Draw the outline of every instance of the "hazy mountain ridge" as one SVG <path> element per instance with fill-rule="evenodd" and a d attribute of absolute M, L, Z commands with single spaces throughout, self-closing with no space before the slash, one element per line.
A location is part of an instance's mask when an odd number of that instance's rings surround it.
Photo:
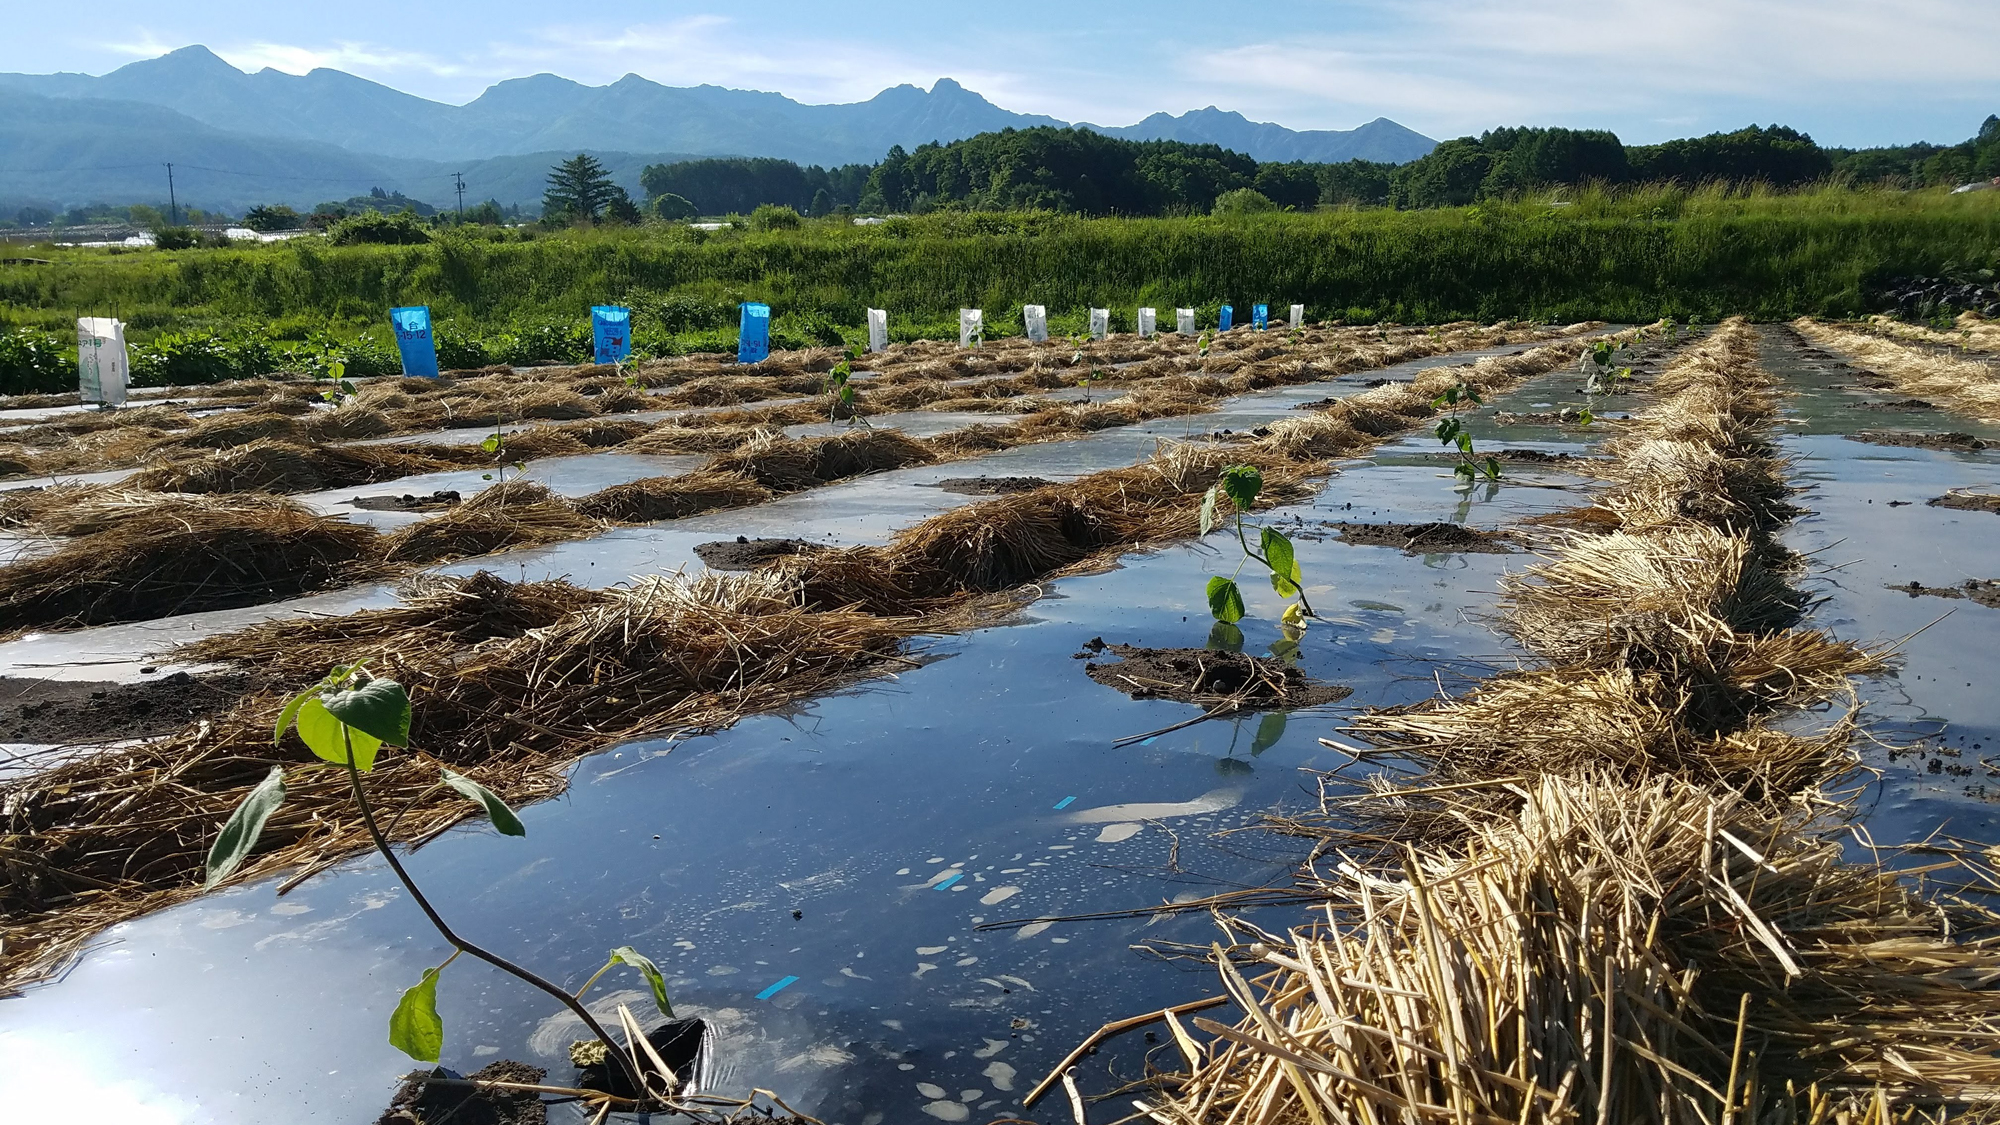
<path fill-rule="evenodd" d="M 144 151 L 120 163 L 170 160 L 260 174 L 226 199 L 303 200 L 343 196 L 378 183 L 436 203 L 449 202 L 449 190 L 410 187 L 471 162 L 552 152 L 769 156 L 822 165 L 878 161 L 893 144 L 909 148 L 1005 128 L 1067 124 L 1054 118 L 1009 112 L 947 77 L 928 91 L 906 83 L 861 102 L 810 106 L 780 94 L 709 86 L 670 87 L 633 75 L 597 88 L 547 73 L 505 80 L 462 107 L 435 102 L 331 68 L 294 75 L 270 69 L 246 74 L 201 46 L 191 46 L 96 77 L 78 74 L 0 74 L 0 93 L 69 102 L 60 113 L 23 106 L 0 132 L 0 199 L 39 197 L 72 201 L 128 194 L 154 174 L 105 175 L 111 137 Z M 1412 160 L 1435 143 L 1384 118 L 1350 131 L 1294 131 L 1209 107 L 1176 117 L 1160 113 L 1127 127 L 1085 126 L 1128 139 L 1176 139 L 1219 144 L 1262 160 Z M 468 193 L 512 203 L 538 200 L 539 187 L 520 199 L 474 184 Z M 64 158 L 62 145 L 82 135 L 97 156 Z M 203 191 L 204 205 L 234 205 Z M 141 106 L 173 116 L 145 116 Z"/>

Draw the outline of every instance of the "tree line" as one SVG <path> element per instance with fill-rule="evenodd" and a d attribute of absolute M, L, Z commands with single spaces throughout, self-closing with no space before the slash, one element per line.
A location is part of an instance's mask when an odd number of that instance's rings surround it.
<path fill-rule="evenodd" d="M 1340 163 L 1262 162 L 1212 144 L 1122 140 L 1085 129 L 1044 127 L 1013 129 L 905 150 L 898 145 L 879 164 L 823 168 L 774 159 L 711 159 L 647 166 L 640 177 L 650 205 L 661 218 L 750 212 L 760 205 L 779 205 L 815 217 L 845 209 L 873 213 L 943 210 L 1046 210 L 1095 216 L 1205 214 L 1222 203 L 1226 210 L 1354 205 L 1413 209 L 1463 205 L 1560 185 L 1728 182 L 1790 188 L 1832 179 L 1904 187 L 1932 186 L 2000 176 L 2000 116 L 1991 116 L 1975 137 L 1953 147 L 1927 144 L 1858 150 L 1821 147 L 1807 134 L 1782 125 L 1760 126 L 1649 145 L 1626 145 L 1611 131 L 1558 128 L 1503 128 L 1443 142 L 1424 158 L 1402 165 L 1356 160 Z"/>

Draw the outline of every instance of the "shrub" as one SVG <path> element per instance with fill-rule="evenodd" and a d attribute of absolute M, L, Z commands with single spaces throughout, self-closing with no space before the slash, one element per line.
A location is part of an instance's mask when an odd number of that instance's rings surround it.
<path fill-rule="evenodd" d="M 338 221 L 327 228 L 327 237 L 334 245 L 351 245 L 367 243 L 399 245 L 414 245 L 426 243 L 431 239 L 430 231 L 413 213 L 405 212 L 387 216 L 375 211 L 368 212 Z"/>
<path fill-rule="evenodd" d="M 440 370 L 463 370 L 488 366 L 492 361 L 488 348 L 479 339 L 462 336 L 455 331 L 436 330 L 433 336 Z"/>
<path fill-rule="evenodd" d="M 698 210 L 692 202 L 677 194 L 667 193 L 654 198 L 650 205 L 654 216 L 663 221 L 685 221 L 698 217 Z"/>
<path fill-rule="evenodd" d="M 74 343 L 54 333 L 20 330 L 0 332 L 0 394 L 57 393 L 75 389 L 77 385 L 76 351 Z"/>
<path fill-rule="evenodd" d="M 591 334 L 587 323 L 571 321 L 547 321 L 517 326 L 497 342 L 498 361 L 510 364 L 525 365 L 540 363 L 577 363 L 589 361 L 593 354 Z"/>
<path fill-rule="evenodd" d="M 137 386 L 165 386 L 211 383 L 266 374 L 280 366 L 280 356 L 263 337 L 229 338 L 214 332 L 190 331 L 159 335 L 149 344 L 131 346 L 132 383 Z"/>
<path fill-rule="evenodd" d="M 244 215 L 244 227 L 261 232 L 301 229 L 304 225 L 304 219 L 290 206 L 255 206 Z"/>
<path fill-rule="evenodd" d="M 201 233 L 192 227 L 183 225 L 161 227 L 154 231 L 154 243 L 157 248 L 164 250 L 182 250 L 195 248 L 201 241 Z"/>
<path fill-rule="evenodd" d="M 1216 215 L 1237 215 L 1261 213 L 1277 210 L 1277 205 L 1269 198 L 1253 188 L 1239 188 L 1219 194 L 1213 205 L 1212 213 Z"/>
<path fill-rule="evenodd" d="M 757 207 L 752 213 L 749 219 L 751 230 L 768 231 L 799 229 L 802 225 L 802 219 L 796 211 L 788 206 L 769 204 L 764 204 Z"/>

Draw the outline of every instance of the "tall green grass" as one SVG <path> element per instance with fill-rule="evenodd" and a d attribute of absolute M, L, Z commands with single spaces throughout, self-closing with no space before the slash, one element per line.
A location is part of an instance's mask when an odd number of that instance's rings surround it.
<path fill-rule="evenodd" d="M 379 323 L 391 304 L 429 304 L 442 320 L 472 335 L 500 333 L 537 318 L 582 319 L 592 303 L 724 308 L 738 300 L 768 300 L 785 323 L 858 327 L 868 306 L 890 309 L 892 326 L 949 325 L 960 306 L 985 307 L 992 323 L 1023 302 L 1043 303 L 1055 314 L 1108 305 L 1129 319 L 1131 307 L 1303 302 L 1311 317 L 1414 322 L 1477 318 L 1648 320 L 1663 315 L 1706 321 L 1737 313 L 1760 319 L 1858 313 L 1871 279 L 2000 265 L 2000 194 L 1826 190 L 1787 194 L 1647 188 L 1417 212 L 1374 210 L 1204 218 L 1090 220 L 1052 215 L 929 215 L 868 227 L 816 222 L 796 231 L 707 233 L 669 226 L 576 231 L 526 240 L 486 241 L 445 236 L 427 246 L 330 246 L 316 239 L 267 246 L 175 252 L 40 251 L 53 264 L 0 266 L 0 316 L 15 325 L 57 328 L 86 313 L 121 315 L 139 334 L 198 326 L 269 326 L 284 336 Z"/>

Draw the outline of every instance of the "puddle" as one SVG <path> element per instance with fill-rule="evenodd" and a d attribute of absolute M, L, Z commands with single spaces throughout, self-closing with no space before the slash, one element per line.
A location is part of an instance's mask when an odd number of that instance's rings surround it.
<path fill-rule="evenodd" d="M 581 981 L 613 946 L 633 944 L 662 965 L 678 1012 L 713 1021 L 719 1093 L 764 1086 L 829 1124 L 1008 1117 L 1027 1088 L 1099 1023 L 1184 1000 L 1212 983 L 1206 968 L 1134 955 L 1135 941 L 1208 942 L 1216 933 L 1204 914 L 1050 923 L 1053 916 L 1126 909 L 1285 880 L 1299 857 L 1294 841 L 1254 833 L 1214 835 L 1314 801 L 1300 768 L 1333 768 L 1345 757 L 1318 744 L 1344 706 L 1408 703 L 1434 692 L 1433 663 L 1510 650 L 1468 616 L 1489 607 L 1506 557 L 1368 550 L 1303 538 L 1297 551 L 1309 596 L 1328 613 L 1298 645 L 1298 670 L 1355 694 L 1322 710 L 1215 720 L 1123 744 L 1120 740 L 1200 715 L 1196 705 L 1131 699 L 1091 681 L 1071 655 L 1092 636 L 1152 647 L 1199 647 L 1210 634 L 1204 583 L 1237 565 L 1235 542 L 1220 532 L 1206 541 L 1128 557 L 1118 570 L 1056 582 L 1016 623 L 929 642 L 923 666 L 708 736 L 634 743 L 580 762 L 565 797 L 523 809 L 525 840 L 468 825 L 409 854 L 409 865 L 458 928 L 569 985 Z M 116 928 L 65 979 L 6 1002 L 0 1080 L 12 1092 L 93 1090 L 96 1111 L 150 1121 L 257 1122 L 311 1113 L 322 1120 L 370 1120 L 409 1063 L 382 1040 L 386 1013 L 444 951 L 378 860 L 349 863 L 276 899 L 270 883 L 231 890 Z M 1556 489 L 1510 486 L 1461 491 L 1415 438 L 1336 475 L 1317 498 L 1269 516 L 1289 528 L 1350 520 L 1502 526 L 1578 499 Z M 571 1031 L 519 983 L 463 959 L 444 974 L 445 1065 L 465 1072 L 506 1057 L 571 1076 L 560 1055 Z M 819 490 L 778 534 L 876 535 L 962 497 L 915 485 L 968 474 L 965 462 Z M 1007 452 L 973 471 L 1058 477 L 1101 457 L 1129 461 L 1128 434 Z M 538 552 L 537 571 L 599 559 L 608 579 L 668 549 L 656 528 L 614 532 L 582 552 Z M 1247 583 L 1241 651 L 1264 657 L 1279 643 L 1276 594 Z M 1134 1035 L 1105 1048 L 1088 1066 L 1136 1072 L 1145 1045 Z M 601 999 L 644 1005 L 643 985 L 630 975 L 607 977 Z M 760 518 L 782 524 L 783 503 L 726 514 L 730 538 Z M 1276 908 L 1251 917 L 1281 929 L 1297 912 Z M 1290 410 L 1278 394 L 1236 416 Z M 1540 483 L 1577 482 L 1536 469 Z"/>

